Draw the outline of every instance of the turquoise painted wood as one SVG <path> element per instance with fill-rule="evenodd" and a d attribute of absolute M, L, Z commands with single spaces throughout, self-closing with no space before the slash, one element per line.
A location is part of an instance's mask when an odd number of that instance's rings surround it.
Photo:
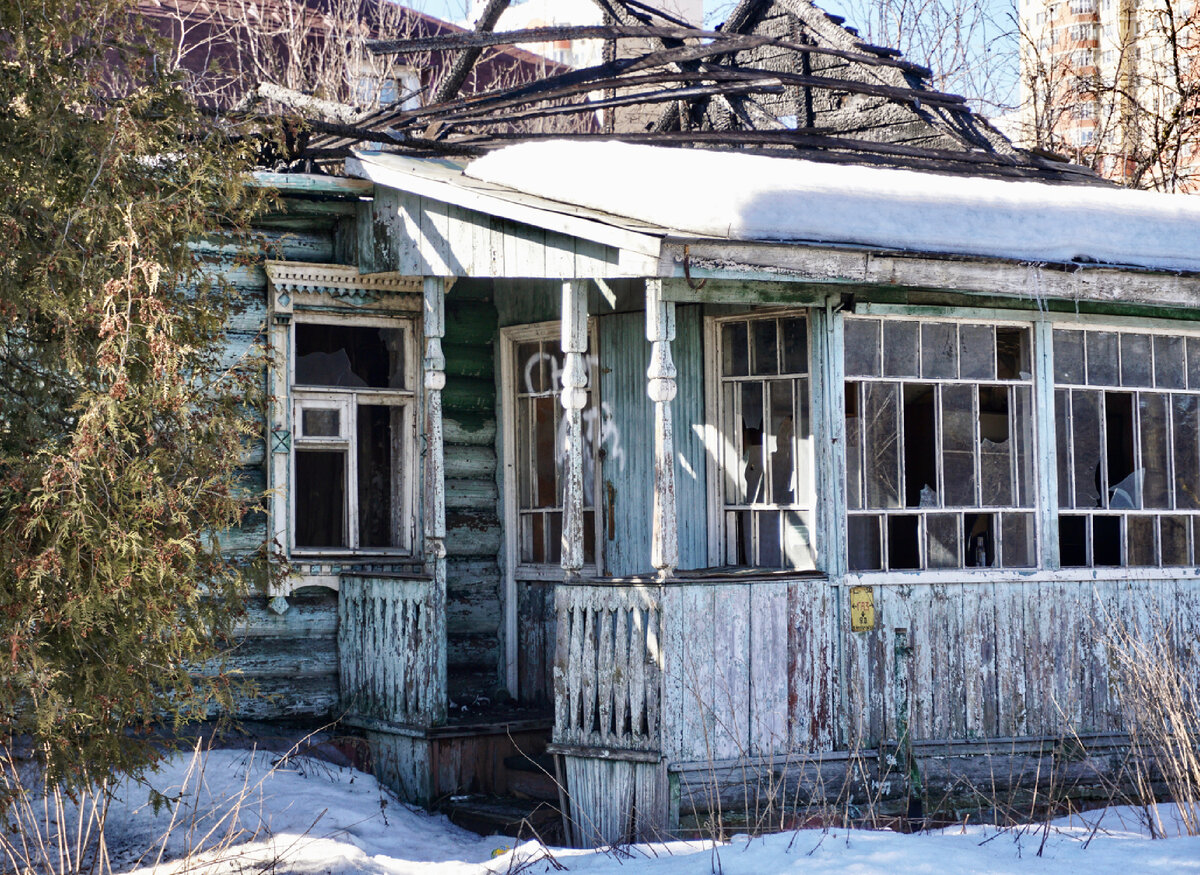
<path fill-rule="evenodd" d="M 619 576 L 648 572 L 650 567 L 651 514 L 653 481 L 653 448 L 649 438 L 653 431 L 653 406 L 646 393 L 650 346 L 645 337 L 645 317 L 642 312 L 601 316 L 597 321 L 601 370 L 600 389 L 604 427 L 602 499 L 606 509 L 605 555 L 608 574 Z M 679 306 L 676 312 L 676 339 L 671 346 L 678 373 L 678 393 L 672 405 L 675 425 L 677 503 L 679 510 L 680 568 L 687 569 L 707 566 L 706 470 L 707 460 L 703 440 L 704 406 L 704 379 L 702 313 L 699 306 Z"/>

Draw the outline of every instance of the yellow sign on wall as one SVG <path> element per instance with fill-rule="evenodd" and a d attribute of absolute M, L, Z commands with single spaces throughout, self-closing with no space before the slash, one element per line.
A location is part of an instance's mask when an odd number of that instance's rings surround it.
<path fill-rule="evenodd" d="M 872 587 L 860 586 L 850 588 L 851 632 L 863 632 L 872 630 L 875 626 L 875 611 Z"/>

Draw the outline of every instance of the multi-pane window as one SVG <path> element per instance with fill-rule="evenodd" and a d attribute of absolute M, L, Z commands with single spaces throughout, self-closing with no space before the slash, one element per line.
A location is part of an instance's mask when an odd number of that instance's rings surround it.
<path fill-rule="evenodd" d="M 1030 567 L 1036 564 L 1031 331 L 1027 326 L 846 317 L 844 339 L 849 568 L 854 571 L 980 567 Z"/>
<path fill-rule="evenodd" d="M 1200 338 L 1126 331 L 1058 329 L 1054 331 L 1055 413 L 1057 439 L 1060 561 L 1064 567 L 1192 565 L 1200 558 L 1200 396 Z"/>
<path fill-rule="evenodd" d="M 564 413 L 560 400 L 563 359 L 557 323 L 511 345 L 515 416 L 513 457 L 517 484 L 518 540 L 518 557 L 521 564 L 559 564 L 561 556 L 566 440 Z M 584 560 L 588 565 L 596 562 L 595 484 L 596 480 L 599 419 L 593 388 L 595 382 L 588 367 L 588 402 L 583 411 L 583 452 Z"/>
<path fill-rule="evenodd" d="M 813 497 L 813 454 L 809 407 L 808 321 L 801 316 L 725 320 L 720 324 L 720 466 L 724 476 L 722 518 L 726 564 L 781 568 L 813 569 L 815 557 L 811 540 Z"/>
<path fill-rule="evenodd" d="M 298 321 L 294 328 L 292 383 L 294 435 L 292 504 L 293 546 L 296 550 L 388 551 L 408 548 L 412 543 L 411 480 L 408 469 L 414 425 L 412 375 L 405 362 L 410 340 L 408 323 L 397 319 L 362 319 L 331 322 Z"/>

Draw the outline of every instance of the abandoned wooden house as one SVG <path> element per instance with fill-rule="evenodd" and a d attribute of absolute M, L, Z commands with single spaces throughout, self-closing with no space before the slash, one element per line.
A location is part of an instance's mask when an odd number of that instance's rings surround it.
<path fill-rule="evenodd" d="M 495 94 L 380 115 L 315 145 L 344 163 L 341 175 L 262 174 L 285 195 L 286 212 L 261 223 L 271 253 L 257 266 L 230 271 L 259 302 L 238 330 L 269 332 L 273 405 L 263 466 L 274 498 L 268 526 L 292 573 L 251 625 L 242 658 L 280 697 L 258 707 L 262 716 L 336 713 L 367 736 L 376 771 L 408 800 L 431 804 L 454 793 L 510 793 L 524 778 L 514 754 L 550 755 L 569 840 L 581 844 L 666 834 L 730 808 L 822 797 L 942 795 L 977 762 L 1031 763 L 1068 737 L 1097 770 L 1126 737 L 1106 633 L 1119 622 L 1162 627 L 1186 667 L 1200 662 L 1200 204 L 1180 198 L 1115 190 L 1076 167 L 1016 150 L 957 99 L 928 88 L 919 68 L 863 41 L 804 0 L 745 0 L 720 32 L 696 37 L 675 23 L 629 19 L 642 4 L 605 3 L 617 21 L 598 36 L 658 41 L 649 55 Z M 514 138 L 512 120 L 563 105 L 537 102 L 593 91 L 601 80 L 610 106 L 662 105 L 654 130 L 514 146 L 466 161 Z M 505 39 L 483 28 L 441 48 L 463 50 Z M 390 138 L 397 147 L 375 152 L 353 144 Z"/>

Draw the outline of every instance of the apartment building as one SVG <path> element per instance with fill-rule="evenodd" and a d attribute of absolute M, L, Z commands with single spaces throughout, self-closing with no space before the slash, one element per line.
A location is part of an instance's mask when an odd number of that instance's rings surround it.
<path fill-rule="evenodd" d="M 1200 122 L 1196 117 L 1200 94 L 1200 32 L 1195 0 L 1020 0 L 1021 123 L 1018 135 L 1023 144 L 1064 154 L 1115 181 L 1144 188 L 1186 191 L 1200 190 Z"/>

